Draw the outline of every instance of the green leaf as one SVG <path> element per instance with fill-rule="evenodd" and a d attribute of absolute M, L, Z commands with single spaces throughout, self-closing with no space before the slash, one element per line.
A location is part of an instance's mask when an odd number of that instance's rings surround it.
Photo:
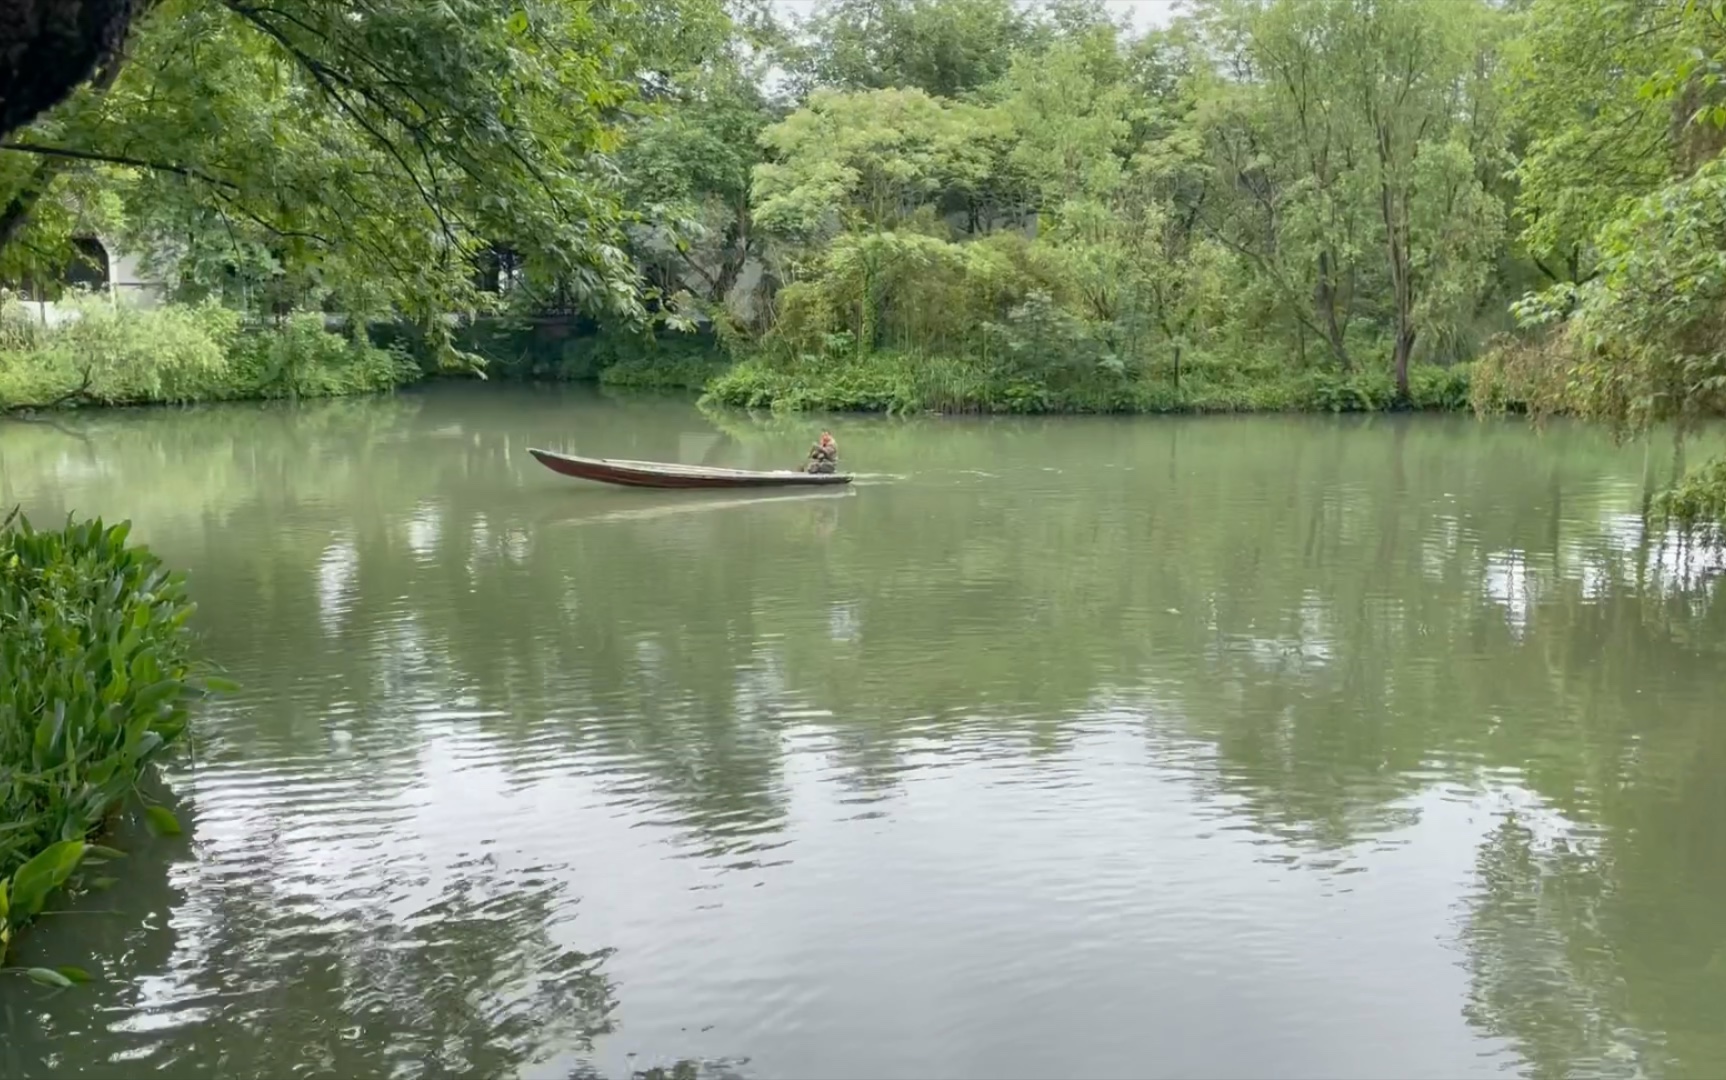
<path fill-rule="evenodd" d="M 120 859 L 125 858 L 125 853 L 111 847 L 89 843 L 85 848 L 88 855 L 98 856 L 105 859 Z"/>
<path fill-rule="evenodd" d="M 27 969 L 26 974 L 32 980 L 40 984 L 61 989 L 70 988 L 73 984 L 73 980 L 59 971 L 48 968 L 35 967 Z"/>
<path fill-rule="evenodd" d="M 132 749 L 135 760 L 142 762 L 164 745 L 164 739 L 160 734 L 154 731 L 145 731 Z"/>
<path fill-rule="evenodd" d="M 239 683 L 225 678 L 214 676 L 204 678 L 204 684 L 207 690 L 214 693 L 229 694 L 234 694 L 242 691 Z"/>
<path fill-rule="evenodd" d="M 60 965 L 55 970 L 70 983 L 77 984 L 89 983 L 92 979 L 90 973 L 84 969 L 76 966 L 66 965 Z"/>
<path fill-rule="evenodd" d="M 518 9 L 512 13 L 506 25 L 510 32 L 518 35 L 525 34 L 529 25 L 529 20 L 526 11 L 522 9 Z"/>
<path fill-rule="evenodd" d="M 130 684 L 125 665 L 124 657 L 117 646 L 110 651 L 110 661 L 112 673 L 110 681 L 103 694 L 103 701 L 111 703 L 119 700 L 125 695 Z"/>
<path fill-rule="evenodd" d="M 164 679 L 138 690 L 135 700 L 135 708 L 142 713 L 152 712 L 162 704 L 172 699 L 182 691 L 183 687 L 178 680 Z"/>
<path fill-rule="evenodd" d="M 153 832 L 161 836 L 180 836 L 183 831 L 181 824 L 175 814 L 163 806 L 152 805 L 145 808 L 147 824 Z"/>
<path fill-rule="evenodd" d="M 69 840 L 51 845 L 29 861 L 13 875 L 11 905 L 20 921 L 29 919 L 38 914 L 50 893 L 65 883 L 82 859 L 87 849 L 83 841 Z"/>

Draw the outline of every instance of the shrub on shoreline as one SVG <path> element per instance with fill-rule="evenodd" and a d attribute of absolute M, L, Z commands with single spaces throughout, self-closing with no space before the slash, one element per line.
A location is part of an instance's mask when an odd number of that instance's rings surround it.
<path fill-rule="evenodd" d="M 402 349 L 384 349 L 326 329 L 319 314 L 302 314 L 265 327 L 244 327 L 239 314 L 216 303 L 172 304 L 150 309 L 117 306 L 95 297 L 67 302 L 70 318 L 47 326 L 16 301 L 0 305 L 0 409 L 43 408 L 77 405 L 184 404 L 205 401 L 290 397 L 323 397 L 386 391 L 418 377 L 419 369 Z"/>

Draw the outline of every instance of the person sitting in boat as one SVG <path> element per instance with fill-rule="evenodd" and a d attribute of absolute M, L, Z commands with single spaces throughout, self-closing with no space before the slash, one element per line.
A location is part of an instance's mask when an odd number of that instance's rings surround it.
<path fill-rule="evenodd" d="M 819 439 L 811 449 L 806 471 L 813 474 L 831 474 L 836 472 L 837 464 L 837 445 L 830 432 L 823 431 Z"/>

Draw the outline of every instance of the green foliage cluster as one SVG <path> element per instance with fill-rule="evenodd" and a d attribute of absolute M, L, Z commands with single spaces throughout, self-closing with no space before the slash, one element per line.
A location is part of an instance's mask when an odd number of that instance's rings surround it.
<path fill-rule="evenodd" d="M 82 401 L 99 404 L 154 402 L 181 403 L 212 397 L 227 381 L 227 356 L 240 328 L 240 315 L 217 304 L 175 305 L 153 310 L 121 309 L 95 297 L 70 303 L 62 321 L 44 324 L 30 306 L 12 302 L 0 307 L 0 405 L 10 408 Z"/>
<path fill-rule="evenodd" d="M 1653 509 L 1660 518 L 1678 527 L 1687 533 L 1718 541 L 1726 537 L 1726 458 L 1716 458 L 1691 471 L 1669 490 L 1660 494 L 1655 500 Z"/>
<path fill-rule="evenodd" d="M 185 736 L 190 707 L 216 687 L 190 658 L 186 623 L 193 610 L 180 575 L 169 573 L 148 549 L 127 544 L 128 526 L 86 521 L 40 532 L 16 514 L 0 526 L 0 960 L 18 928 L 40 913 L 49 895 L 83 869 L 117 853 L 85 843 L 137 788 L 147 769 Z M 179 826 L 167 808 L 145 802 L 145 814 L 158 830 L 177 833 Z M 76 977 L 65 972 L 35 972 L 40 980 L 59 984 Z"/>
<path fill-rule="evenodd" d="M 218 397 L 260 398 L 332 397 L 385 392 L 421 377 L 421 369 L 403 346 L 379 347 L 360 335 L 332 333 L 318 314 L 301 313 L 272 326 L 251 328 L 235 336 L 227 362 L 231 381 Z"/>
<path fill-rule="evenodd" d="M 711 381 L 730 370 L 729 358 L 710 335 L 679 335 L 674 337 L 649 338 L 645 340 L 606 341 L 605 360 L 598 379 L 605 386 L 655 390 L 703 391 Z"/>
<path fill-rule="evenodd" d="M 714 372 L 672 350 L 620 345 L 616 358 L 515 333 L 463 334 L 448 315 L 576 313 L 615 332 L 708 326 L 731 350 L 805 374 L 843 338 L 859 360 L 881 352 L 936 365 L 912 381 L 947 390 L 909 395 L 969 407 L 972 385 L 1006 388 L 997 408 L 1114 408 L 1208 398 L 1183 384 L 1188 367 L 1225 362 L 1241 369 L 1214 380 L 1234 402 L 1237 383 L 1368 385 L 1387 370 L 1399 405 L 1412 400 L 1411 364 L 1466 360 L 1506 307 L 1504 172 L 1512 158 L 1500 53 L 1513 21 L 1484 0 L 1392 0 L 1386 3 L 1206 0 L 1170 28 L 1136 34 L 1089 0 L 827 0 L 801 21 L 778 26 L 759 5 L 607 3 L 425 4 L 380 0 L 358 21 L 322 0 L 288 0 L 265 8 L 226 0 L 159 0 L 144 7 L 127 53 L 0 153 L 0 274 L 30 276 L 77 231 L 97 231 L 144 255 L 182 301 L 216 300 L 257 317 L 332 308 L 363 322 L 406 321 L 421 355 L 535 378 L 598 374 L 617 384 L 703 385 Z"/>
<path fill-rule="evenodd" d="M 326 329 L 322 316 L 303 313 L 263 327 L 245 327 L 238 312 L 212 301 L 139 309 L 88 297 L 62 305 L 69 317 L 46 326 L 30 306 L 9 302 L 0 307 L 0 409 L 76 404 L 121 405 L 283 397 L 320 397 L 385 391 L 419 376 L 419 369 L 401 348 L 384 349 Z"/>
<path fill-rule="evenodd" d="M 610 386 L 649 389 L 698 390 L 729 365 L 729 358 L 713 334 L 693 333 L 629 334 L 568 324 L 564 319 L 543 324 L 513 320 L 486 320 L 464 328 L 455 336 L 460 346 L 483 359 L 488 375 L 512 381 L 543 382 L 597 381 Z M 408 341 L 397 338 L 405 348 Z"/>

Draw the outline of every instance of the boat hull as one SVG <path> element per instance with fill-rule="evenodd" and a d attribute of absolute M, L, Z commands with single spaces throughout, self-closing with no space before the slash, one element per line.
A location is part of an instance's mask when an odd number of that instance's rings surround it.
<path fill-rule="evenodd" d="M 822 487 L 849 484 L 853 477 L 847 473 L 817 474 L 791 471 L 759 472 L 673 464 L 585 458 L 530 448 L 528 452 L 543 465 L 560 475 L 623 486 L 660 489 L 721 489 L 783 487 Z"/>

